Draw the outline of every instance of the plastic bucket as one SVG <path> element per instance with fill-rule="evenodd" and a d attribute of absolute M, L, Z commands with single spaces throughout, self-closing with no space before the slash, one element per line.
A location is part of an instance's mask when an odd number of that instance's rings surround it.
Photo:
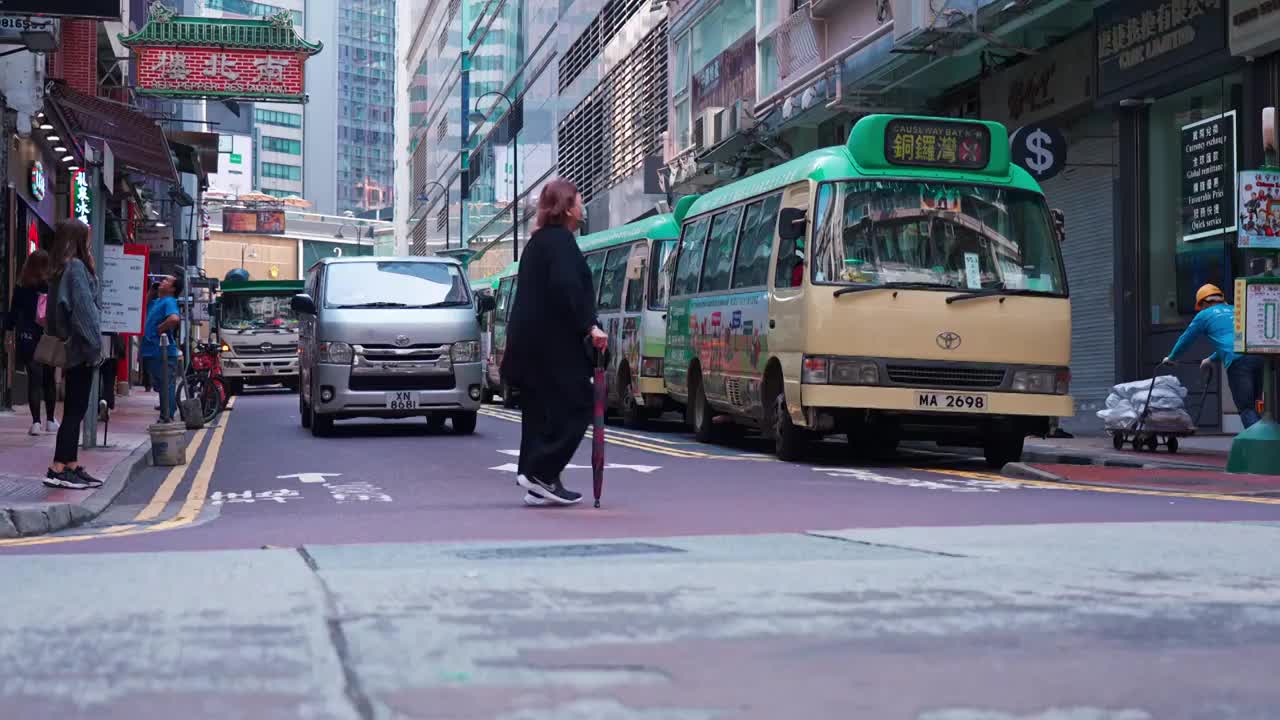
<path fill-rule="evenodd" d="M 155 466 L 175 466 L 185 464 L 186 436 L 183 424 L 179 423 L 161 423 L 149 426 L 148 431 L 150 435 L 152 458 Z"/>

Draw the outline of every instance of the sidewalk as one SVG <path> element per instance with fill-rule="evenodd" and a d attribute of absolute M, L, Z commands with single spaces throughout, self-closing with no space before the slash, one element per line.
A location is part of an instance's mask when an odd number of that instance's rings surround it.
<path fill-rule="evenodd" d="M 1225 468 L 1233 436 L 1212 435 L 1181 438 L 1178 454 L 1169 453 L 1163 446 L 1156 453 L 1114 449 L 1111 436 L 1088 436 L 1072 438 L 1027 439 L 1022 462 L 1006 465 L 1004 474 L 1019 478 L 1123 489 L 1185 493 L 1280 498 L 1280 476 L 1253 475 L 1227 473 Z"/>
<path fill-rule="evenodd" d="M 130 396 L 117 396 L 116 409 L 112 414 L 107 439 L 109 446 L 80 451 L 80 461 L 91 474 L 104 480 L 103 487 L 93 490 L 50 489 L 41 483 L 53 454 L 55 437 L 51 434 L 28 435 L 31 419 L 27 405 L 18 406 L 0 415 L 0 538 L 43 534 L 84 522 L 98 515 L 121 492 L 132 473 L 145 467 L 148 461 L 149 439 L 146 428 L 156 420 L 156 395 L 135 388 Z M 97 442 L 102 443 L 103 424 L 98 423 Z"/>

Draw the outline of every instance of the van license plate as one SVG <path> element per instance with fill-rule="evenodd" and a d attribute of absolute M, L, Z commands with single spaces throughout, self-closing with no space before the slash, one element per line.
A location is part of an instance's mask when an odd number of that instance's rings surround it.
<path fill-rule="evenodd" d="M 989 412 L 988 396 L 981 394 L 934 392 L 917 392 L 916 410 L 929 411 L 976 412 Z"/>
<path fill-rule="evenodd" d="M 419 407 L 418 398 L 415 392 L 409 391 L 393 392 L 386 394 L 386 408 L 390 410 L 414 410 Z"/>

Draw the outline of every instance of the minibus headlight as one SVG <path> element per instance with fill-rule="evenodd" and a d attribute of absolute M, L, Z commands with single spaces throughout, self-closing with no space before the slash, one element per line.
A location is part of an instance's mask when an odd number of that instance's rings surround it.
<path fill-rule="evenodd" d="M 479 361 L 480 353 L 479 343 L 476 341 L 466 341 L 453 344 L 450 353 L 453 363 L 471 363 Z"/>
<path fill-rule="evenodd" d="M 853 360 L 831 360 L 829 374 L 831 384 L 858 385 L 880 385 L 879 366 L 874 360 Z"/>
<path fill-rule="evenodd" d="M 1014 373 L 1011 389 L 1017 392 L 1044 394 L 1054 394 L 1057 383 L 1057 373 L 1052 370 L 1019 370 Z"/>
<path fill-rule="evenodd" d="M 661 378 L 663 375 L 663 358 L 647 357 L 642 359 L 641 373 L 642 377 L 655 378 Z"/>
<path fill-rule="evenodd" d="M 1057 373 L 1055 385 L 1055 392 L 1060 395 L 1065 395 L 1069 393 L 1071 374 L 1070 369 L 1060 369 Z"/>
<path fill-rule="evenodd" d="M 829 363 L 827 358 L 823 357 L 805 357 L 803 361 L 802 378 L 802 384 L 827 384 L 829 381 Z"/>
<path fill-rule="evenodd" d="M 351 345 L 343 342 L 323 342 L 317 344 L 317 358 L 318 362 L 328 364 L 349 365 L 353 362 L 354 353 Z"/>

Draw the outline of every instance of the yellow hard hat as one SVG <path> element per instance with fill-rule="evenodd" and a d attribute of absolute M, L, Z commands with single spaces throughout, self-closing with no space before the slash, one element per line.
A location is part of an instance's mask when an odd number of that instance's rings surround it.
<path fill-rule="evenodd" d="M 1205 301 L 1210 297 L 1219 296 L 1225 300 L 1225 296 L 1222 290 L 1217 286 L 1213 284 L 1204 284 L 1197 292 L 1195 309 L 1198 311 L 1204 308 Z"/>

